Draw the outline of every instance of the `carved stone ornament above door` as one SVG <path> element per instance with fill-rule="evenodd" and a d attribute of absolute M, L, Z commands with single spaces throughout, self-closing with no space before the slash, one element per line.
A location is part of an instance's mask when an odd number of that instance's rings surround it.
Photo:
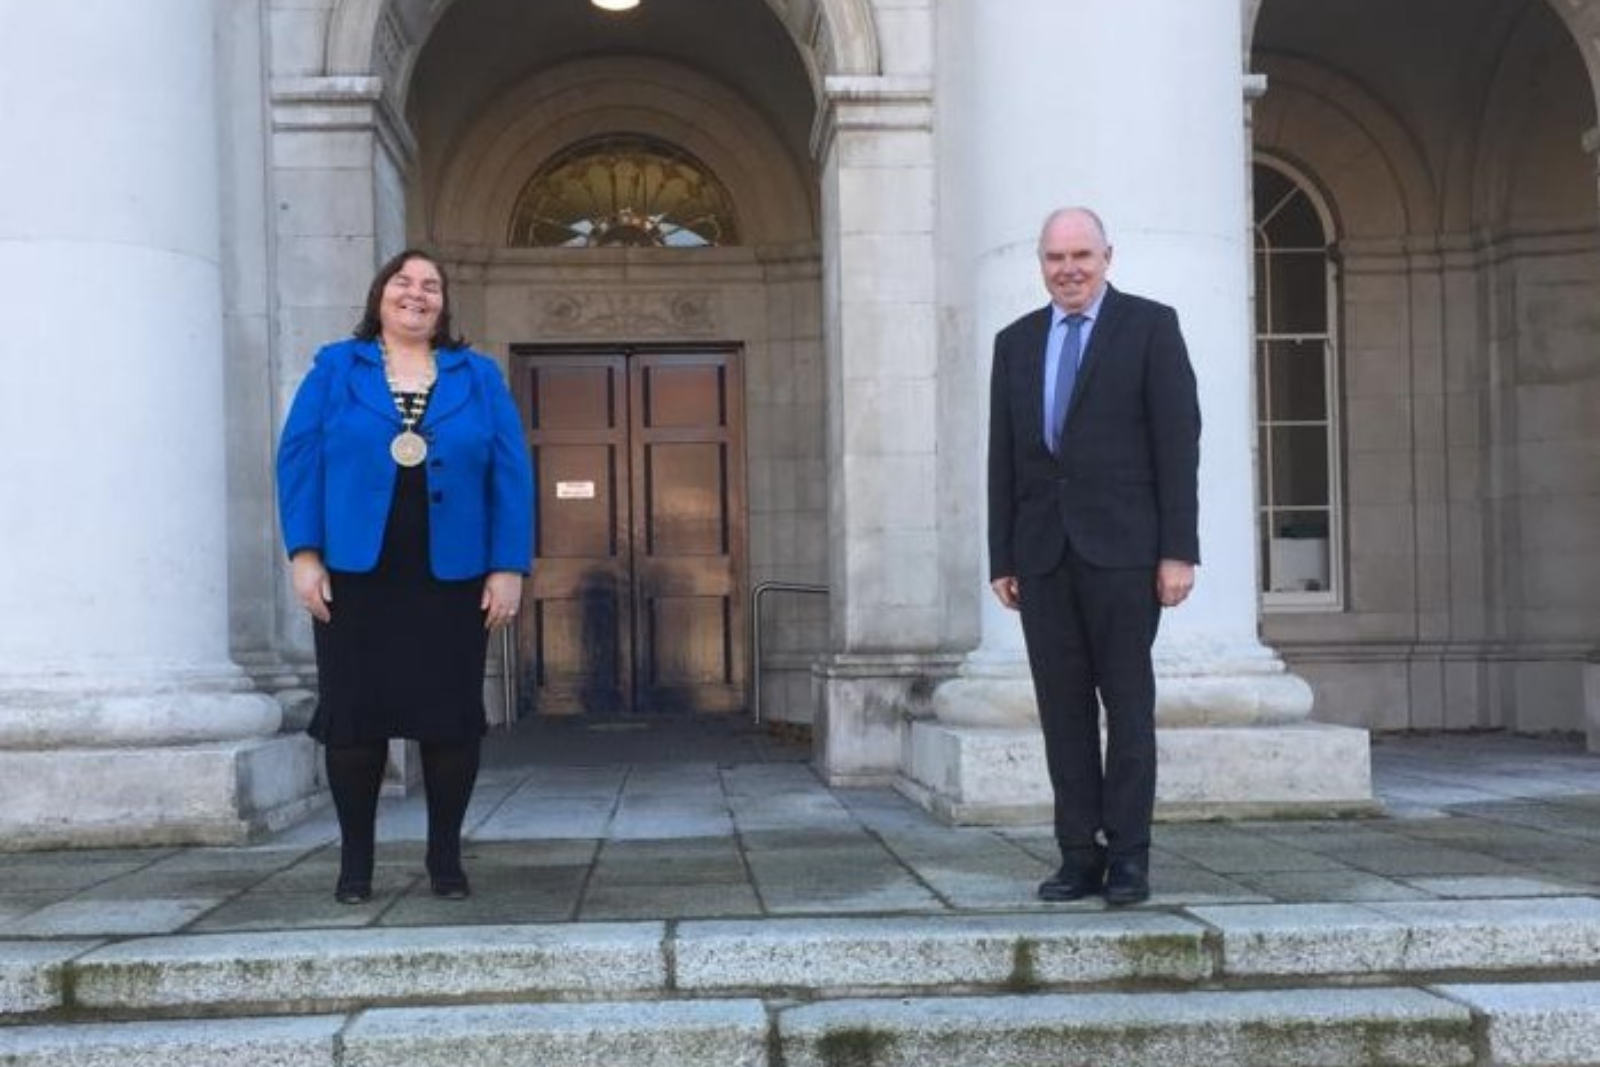
<path fill-rule="evenodd" d="M 715 300 L 713 292 L 701 290 L 635 293 L 562 293 L 538 297 L 539 307 L 538 319 L 542 332 L 553 337 L 589 336 L 643 338 L 715 336 L 716 332 Z"/>

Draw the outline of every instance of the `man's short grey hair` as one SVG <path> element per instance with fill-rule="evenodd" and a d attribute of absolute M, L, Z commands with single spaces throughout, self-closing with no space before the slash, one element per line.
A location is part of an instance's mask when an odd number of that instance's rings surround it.
<path fill-rule="evenodd" d="M 1099 215 L 1091 208 L 1084 206 L 1068 206 L 1057 208 L 1049 213 L 1040 227 L 1038 250 L 1042 255 L 1043 247 L 1043 237 L 1053 223 L 1066 215 L 1079 214 L 1087 217 L 1094 225 L 1105 245 L 1109 247 L 1110 243 L 1106 227 Z"/>

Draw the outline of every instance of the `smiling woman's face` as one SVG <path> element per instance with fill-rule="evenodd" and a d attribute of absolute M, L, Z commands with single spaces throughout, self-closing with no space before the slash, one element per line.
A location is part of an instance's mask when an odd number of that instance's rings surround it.
<path fill-rule="evenodd" d="M 399 337 L 431 339 L 444 307 L 444 291 L 442 277 L 437 267 L 427 259 L 413 258 L 406 261 L 385 285 L 379 304 L 379 315 L 383 332 Z"/>

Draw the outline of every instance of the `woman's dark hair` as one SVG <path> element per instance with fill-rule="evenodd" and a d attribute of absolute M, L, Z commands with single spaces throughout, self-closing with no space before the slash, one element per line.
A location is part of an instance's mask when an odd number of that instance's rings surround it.
<path fill-rule="evenodd" d="M 387 283 L 411 260 L 421 260 L 431 264 L 438 271 L 441 282 L 441 312 L 430 340 L 435 348 L 450 349 L 465 347 L 466 339 L 454 334 L 449 294 L 449 279 L 442 265 L 428 252 L 413 247 L 400 252 L 381 266 L 370 285 L 362 318 L 352 333 L 357 339 L 369 341 L 379 339 L 381 334 L 380 302 Z"/>

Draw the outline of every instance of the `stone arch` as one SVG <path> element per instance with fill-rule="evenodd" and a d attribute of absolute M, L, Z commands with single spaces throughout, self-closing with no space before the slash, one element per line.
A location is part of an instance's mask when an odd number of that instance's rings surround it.
<path fill-rule="evenodd" d="M 1581 56 L 1589 77 L 1591 94 L 1600 111 L 1600 3 L 1595 0 L 1547 0 L 1548 4 L 1570 33 L 1574 44 Z"/>
<path fill-rule="evenodd" d="M 1258 54 L 1258 69 L 1268 75 L 1268 92 L 1254 107 L 1255 147 L 1309 175 L 1333 211 L 1341 238 L 1384 237 L 1431 231 L 1438 221 L 1439 207 L 1433 179 L 1416 138 L 1392 112 L 1357 83 L 1318 64 L 1296 58 Z M 1313 129 L 1319 136 L 1304 136 Z"/>
<path fill-rule="evenodd" d="M 728 88 L 677 64 L 655 60 L 602 58 L 569 62 L 533 76 L 488 110 L 449 152 L 450 162 L 435 189 L 426 190 L 429 239 L 453 245 L 502 246 L 512 207 L 527 178 L 553 153 L 586 137 L 623 130 L 654 135 L 684 148 L 707 164 L 731 192 L 750 244 L 790 244 L 815 238 L 815 208 L 785 150 L 758 114 Z"/>
<path fill-rule="evenodd" d="M 330 75 L 379 75 L 393 99 L 403 100 L 413 65 L 430 32 L 455 0 L 337 0 L 329 18 L 325 52 L 325 71 Z M 873 75 L 880 72 L 880 54 L 871 0 L 762 0 L 785 26 L 811 77 L 814 96 L 821 102 L 826 77 L 833 75 Z"/>
<path fill-rule="evenodd" d="M 1496 43 L 1478 122 L 1480 130 L 1469 165 L 1470 185 L 1459 192 L 1466 203 L 1459 208 L 1465 226 L 1497 228 L 1509 224 L 1519 208 L 1528 209 L 1530 200 L 1539 202 L 1538 214 L 1564 215 L 1575 220 L 1580 213 L 1587 228 L 1594 224 L 1594 204 L 1591 168 L 1581 170 L 1584 185 L 1579 183 L 1581 162 L 1575 160 L 1572 169 L 1539 167 L 1537 173 L 1530 172 L 1530 159 L 1568 152 L 1572 147 L 1561 134 L 1565 120 L 1575 119 L 1583 132 L 1593 139 L 1597 110 L 1592 94 L 1579 116 L 1560 110 L 1577 104 L 1578 62 L 1587 63 L 1582 45 L 1569 37 L 1570 25 L 1558 20 L 1529 18 L 1526 11 Z M 1526 150 L 1531 139 L 1544 138 L 1543 150 Z M 1538 184 L 1538 194 L 1528 194 L 1529 184 Z M 1550 82 L 1558 74 L 1562 75 L 1558 85 Z M 1544 49 L 1566 53 L 1558 56 Z"/>
<path fill-rule="evenodd" d="M 1600 0 L 1545 0 L 1546 4 L 1567 29 L 1581 57 L 1589 77 L 1591 97 L 1595 103 L 1596 111 L 1600 114 Z M 1256 22 L 1264 0 L 1241 0 L 1241 19 L 1246 57 L 1251 56 L 1251 45 L 1254 39 Z M 1600 126 L 1591 134 L 1591 140 L 1600 141 Z M 1595 150 L 1595 145 L 1588 145 L 1590 152 Z"/>

